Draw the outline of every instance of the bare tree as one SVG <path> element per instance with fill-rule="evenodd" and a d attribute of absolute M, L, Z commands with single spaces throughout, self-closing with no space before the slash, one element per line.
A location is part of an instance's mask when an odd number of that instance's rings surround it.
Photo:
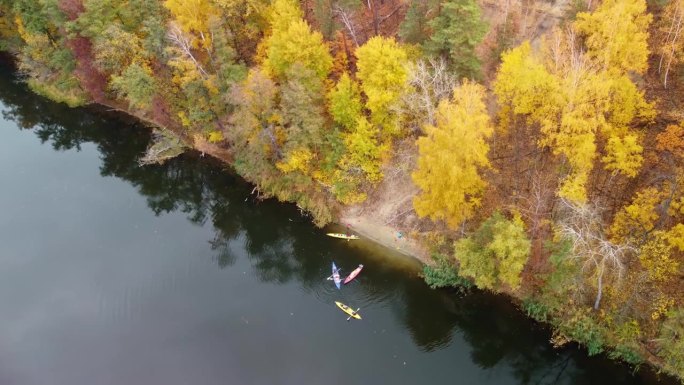
<path fill-rule="evenodd" d="M 353 20 L 354 16 L 354 11 L 350 11 L 338 5 L 334 6 L 334 12 L 339 15 L 341 20 L 351 37 L 357 47 L 359 46 L 359 44 L 356 30 L 355 25 Z"/>
<path fill-rule="evenodd" d="M 561 198 L 561 210 L 565 213 L 560 221 L 560 234 L 572 242 L 572 257 L 581 261 L 583 272 L 596 276 L 597 293 L 594 305 L 594 310 L 599 308 L 603 292 L 604 278 L 608 273 L 620 279 L 624 272 L 627 258 L 636 251 L 630 244 L 615 244 L 607 239 L 601 215 L 603 211 L 600 207 L 589 204 L 576 204 Z"/>
<path fill-rule="evenodd" d="M 668 76 L 672 65 L 678 61 L 678 52 L 681 48 L 684 37 L 684 1 L 680 0 L 674 0 L 666 9 L 665 15 L 664 19 L 668 20 L 670 25 L 662 40 L 661 53 L 658 68 L 659 73 L 664 72 L 664 87 L 667 87 Z"/>
<path fill-rule="evenodd" d="M 431 58 L 427 61 L 421 60 L 409 69 L 409 83 L 414 89 L 410 92 L 406 93 L 403 99 L 403 109 L 402 113 L 411 115 L 412 118 L 420 117 L 421 121 L 416 124 L 418 130 L 424 124 L 435 124 L 435 111 L 440 101 L 444 99 L 449 99 L 453 91 L 457 84 L 457 80 L 454 76 L 448 69 L 446 61 L 442 58 L 435 59 Z"/>
<path fill-rule="evenodd" d="M 175 23 L 171 23 L 167 34 L 167 38 L 173 43 L 177 51 L 183 56 L 191 60 L 203 78 L 206 78 L 208 75 L 202 66 L 195 57 L 192 51 L 190 39 L 188 37 Z"/>

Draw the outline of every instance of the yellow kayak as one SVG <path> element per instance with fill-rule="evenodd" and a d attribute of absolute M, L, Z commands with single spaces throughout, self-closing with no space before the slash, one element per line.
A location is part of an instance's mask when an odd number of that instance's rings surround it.
<path fill-rule="evenodd" d="M 355 311 L 351 308 L 344 304 L 338 301 L 335 301 L 335 304 L 343 311 L 350 316 L 356 319 L 361 320 L 361 316 L 359 315 L 357 311 Z"/>
<path fill-rule="evenodd" d="M 359 237 L 355 235 L 351 235 L 340 233 L 327 233 L 327 235 L 331 237 L 344 239 L 351 240 L 355 240 L 359 239 Z"/>

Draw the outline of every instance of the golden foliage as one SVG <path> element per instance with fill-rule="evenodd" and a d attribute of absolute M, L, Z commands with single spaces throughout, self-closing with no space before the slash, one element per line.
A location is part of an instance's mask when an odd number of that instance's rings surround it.
<path fill-rule="evenodd" d="M 408 62 L 406 51 L 392 38 L 387 38 L 380 36 L 376 36 L 367 41 L 364 45 L 356 49 L 355 54 L 357 58 L 357 77 L 361 83 L 361 88 L 367 98 L 366 106 L 371 112 L 371 123 L 380 126 L 383 137 L 389 137 L 400 134 L 400 129 L 398 119 L 391 109 L 406 91 L 408 86 L 408 75 L 406 66 Z"/>
<path fill-rule="evenodd" d="M 291 24 L 303 18 L 303 13 L 297 0 L 274 0 L 271 5 L 268 13 L 269 17 L 269 22 L 271 26 L 271 33 L 276 33 L 286 31 Z"/>
<path fill-rule="evenodd" d="M 679 223 L 674 226 L 667 232 L 665 236 L 669 244 L 673 247 L 677 249 L 681 252 L 684 252 L 684 224 Z"/>
<path fill-rule="evenodd" d="M 661 282 L 669 280 L 674 277 L 679 270 L 679 262 L 673 256 L 672 248 L 668 240 L 668 235 L 661 231 L 652 232 L 650 239 L 640 248 L 639 259 L 641 264 L 648 273 L 649 279 L 656 282 Z"/>
<path fill-rule="evenodd" d="M 638 142 L 636 135 L 626 135 L 622 138 L 618 137 L 610 137 L 606 147 L 607 155 L 602 158 L 607 170 L 611 170 L 622 171 L 626 176 L 634 177 L 640 169 L 643 161 L 642 153 L 644 148 Z"/>
<path fill-rule="evenodd" d="M 222 132 L 220 131 L 213 130 L 209 132 L 208 141 L 211 143 L 218 143 L 223 141 L 224 140 L 224 136 Z"/>
<path fill-rule="evenodd" d="M 489 149 L 486 139 L 490 137 L 493 131 L 483 100 L 485 89 L 480 85 L 465 81 L 461 87 L 454 89 L 453 100 L 443 100 L 438 107 L 435 126 L 427 125 L 425 129 L 427 135 L 416 140 L 419 150 L 418 166 L 412 177 L 417 186 L 421 188 L 421 193 L 414 198 L 414 208 L 420 217 L 428 216 L 434 221 L 443 220 L 452 228 L 456 228 L 465 220 L 472 216 L 476 207 L 481 206 L 480 197 L 487 184 L 480 174 L 480 170 L 491 166 L 487 157 Z"/>
<path fill-rule="evenodd" d="M 646 13 L 646 0 L 604 0 L 593 13 L 580 12 L 574 24 L 576 30 L 585 36 L 589 55 L 606 69 L 612 69 L 622 73 L 630 71 L 642 73 L 646 70 L 649 52 L 648 45 L 648 28 L 652 20 L 652 16 Z"/>
<path fill-rule="evenodd" d="M 164 6 L 171 12 L 183 31 L 193 35 L 193 44 L 196 48 L 201 47 L 205 49 L 210 49 L 212 44 L 211 39 L 211 34 L 209 33 L 210 25 L 209 18 L 219 15 L 219 11 L 211 0 L 164 0 Z"/>
<path fill-rule="evenodd" d="M 298 171 L 304 174 L 309 174 L 310 170 L 310 162 L 314 159 L 314 155 L 309 149 L 305 148 L 302 148 L 291 151 L 286 157 L 286 161 L 276 163 L 276 167 L 280 170 L 286 173 Z"/>
<path fill-rule="evenodd" d="M 682 122 L 678 125 L 668 125 L 665 130 L 657 135 L 656 140 L 656 149 L 659 151 L 665 151 L 669 152 L 676 157 L 681 159 L 684 155 L 684 122 Z"/>
<path fill-rule="evenodd" d="M 619 242 L 624 242 L 632 238 L 637 237 L 654 229 L 655 223 L 659 216 L 655 210 L 662 200 L 662 194 L 655 188 L 651 187 L 638 192 L 630 204 L 617 213 L 613 221 L 610 231 L 613 238 Z"/>
<path fill-rule="evenodd" d="M 381 180 L 383 176 L 381 169 L 382 161 L 388 150 L 387 145 L 380 144 L 377 138 L 378 134 L 378 129 L 374 126 L 364 117 L 359 117 L 353 131 L 344 135 L 344 143 L 347 150 L 340 163 L 342 168 L 352 173 L 362 173 L 369 182 L 377 182 Z"/>
<path fill-rule="evenodd" d="M 329 109 L 333 121 L 349 130 L 353 128 L 362 112 L 362 105 L 358 85 L 351 79 L 347 73 L 343 73 L 338 82 L 328 95 Z"/>
<path fill-rule="evenodd" d="M 505 53 L 494 84 L 494 91 L 502 108 L 502 121 L 505 129 L 511 114 L 525 116 L 528 124 L 538 125 L 541 135 L 537 144 L 551 149 L 554 154 L 563 156 L 570 166 L 568 173 L 563 176 L 558 195 L 576 202 L 585 202 L 588 177 L 600 152 L 606 169 L 632 177 L 637 175 L 643 162 L 643 149 L 639 142 L 639 135 L 632 132 L 628 126 L 637 120 L 648 121 L 655 116 L 654 105 L 644 100 L 644 95 L 624 73 L 600 69 L 593 58 L 576 47 L 573 33 L 556 32 L 544 39 L 540 53 L 533 52 L 528 41 Z M 605 146 L 599 149 L 599 138 L 605 139 Z"/>
<path fill-rule="evenodd" d="M 321 33 L 312 30 L 304 20 L 295 20 L 284 30 L 273 29 L 273 33 L 266 42 L 266 56 L 263 67 L 276 79 L 282 79 L 292 66 L 297 63 L 303 67 L 311 70 L 321 79 L 326 79 L 332 67 L 332 57 L 329 52 L 329 46 L 324 42 Z"/>

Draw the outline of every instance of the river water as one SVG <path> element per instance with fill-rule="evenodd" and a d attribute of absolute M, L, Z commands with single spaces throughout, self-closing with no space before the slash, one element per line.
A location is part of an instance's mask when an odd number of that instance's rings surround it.
<path fill-rule="evenodd" d="M 71 109 L 34 95 L 16 80 L 10 68 L 0 67 L 0 347 L 0 384 L 128 385 L 223 384 L 375 384 L 674 384 L 643 369 L 633 375 L 632 370 L 601 357 L 590 357 L 574 346 L 554 350 L 549 344 L 550 332 L 523 316 L 503 298 L 478 292 L 463 296 L 452 292 L 431 290 L 420 280 L 417 262 L 366 242 L 348 242 L 327 237 L 290 205 L 255 200 L 248 185 L 211 160 L 191 152 L 160 166 L 138 166 L 137 160 L 149 142 L 149 129 L 124 116 L 95 108 Z M 361 262 L 366 266 L 357 280 L 338 291 L 327 278 L 333 260 L 348 273 Z M 333 303 L 338 300 L 361 309 L 362 321 L 349 320 Z"/>

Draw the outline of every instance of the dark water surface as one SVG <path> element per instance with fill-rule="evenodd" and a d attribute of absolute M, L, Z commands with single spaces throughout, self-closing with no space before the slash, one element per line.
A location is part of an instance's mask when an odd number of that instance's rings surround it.
<path fill-rule="evenodd" d="M 138 167 L 137 160 L 148 144 L 149 130 L 125 117 L 95 109 L 71 109 L 36 96 L 15 80 L 10 69 L 0 66 L 0 256 L 0 384 L 118 385 L 247 384 L 666 384 L 644 369 L 634 376 L 630 369 L 601 358 L 587 358 L 584 351 L 571 347 L 555 351 L 548 343 L 549 333 L 524 317 L 503 298 L 479 293 L 463 296 L 428 289 L 417 276 L 419 265 L 386 249 L 332 239 L 301 217 L 295 207 L 271 201 L 255 202 L 249 194 L 252 188 L 211 160 L 190 153 L 161 166 Z M 326 278 L 333 260 L 348 272 L 361 262 L 366 267 L 357 280 L 339 291 Z M 360 308 L 364 320 L 345 322 L 345 315 L 334 306 L 335 299 Z"/>

